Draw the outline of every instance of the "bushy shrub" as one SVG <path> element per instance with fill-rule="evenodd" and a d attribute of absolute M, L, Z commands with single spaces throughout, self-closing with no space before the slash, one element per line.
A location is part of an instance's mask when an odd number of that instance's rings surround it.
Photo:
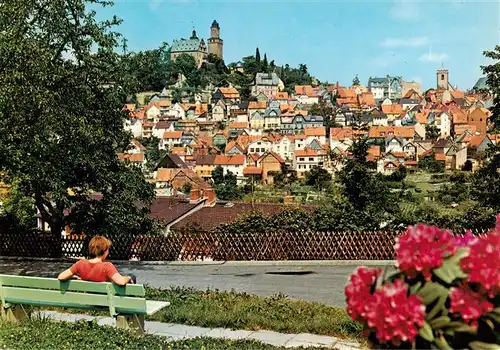
<path fill-rule="evenodd" d="M 382 276 L 381 269 L 360 268 L 350 277 L 350 282 L 345 289 L 348 305 L 347 309 L 351 318 L 362 323 L 370 344 L 377 348 L 430 348 L 449 349 L 454 348 L 497 349 L 500 342 L 500 266 L 498 262 L 500 255 L 500 215 L 498 215 L 496 228 L 486 235 L 475 237 L 470 232 L 463 236 L 455 236 L 449 231 L 421 224 L 409 228 L 399 239 L 395 246 L 398 271 L 389 276 Z"/>

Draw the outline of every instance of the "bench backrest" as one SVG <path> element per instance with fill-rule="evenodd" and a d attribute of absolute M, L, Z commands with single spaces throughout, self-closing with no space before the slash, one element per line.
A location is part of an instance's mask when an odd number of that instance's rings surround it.
<path fill-rule="evenodd" d="M 114 316 L 119 313 L 128 314 L 146 314 L 145 290 L 143 285 L 133 285 L 119 286 L 112 283 L 101 282 L 92 282 L 76 280 L 71 280 L 62 282 L 53 278 L 30 277 L 26 276 L 0 275 L 0 296 L 3 307 L 8 303 L 17 304 L 25 304 L 45 306 L 52 306 L 87 309 L 103 308 L 104 307 L 109 308 L 111 315 Z"/>

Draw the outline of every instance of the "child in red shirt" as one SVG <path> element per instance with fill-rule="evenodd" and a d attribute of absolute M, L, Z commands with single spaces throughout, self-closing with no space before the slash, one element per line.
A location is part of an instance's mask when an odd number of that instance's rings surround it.
<path fill-rule="evenodd" d="M 113 282 L 118 285 L 125 285 L 128 283 L 135 283 L 135 278 L 128 276 L 123 276 L 118 272 L 116 268 L 112 263 L 104 261 L 109 253 L 109 249 L 111 246 L 111 241 L 102 236 L 94 236 L 89 243 L 89 252 L 93 258 L 89 260 L 83 259 L 74 264 L 68 269 L 59 274 L 58 278 L 61 282 L 67 280 L 75 276 L 79 279 L 96 282 Z"/>

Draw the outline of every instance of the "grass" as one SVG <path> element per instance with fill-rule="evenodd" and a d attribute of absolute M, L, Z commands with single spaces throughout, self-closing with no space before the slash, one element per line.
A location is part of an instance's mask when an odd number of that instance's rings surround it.
<path fill-rule="evenodd" d="M 343 308 L 328 306 L 323 304 L 289 299 L 282 295 L 271 297 L 263 297 L 231 291 L 220 291 L 214 290 L 200 291 L 189 288 L 182 288 L 175 287 L 168 289 L 159 289 L 147 288 L 146 295 L 147 299 L 171 301 L 171 305 L 149 318 L 162 322 L 179 323 L 204 327 L 219 327 L 237 329 L 258 330 L 262 329 L 285 333 L 310 333 L 322 335 L 328 335 L 343 338 L 360 338 L 361 325 L 351 320 Z"/>
<path fill-rule="evenodd" d="M 0 323 L 0 349 L 24 349 L 28 350 L 43 349 L 126 349 L 178 349 L 186 350 L 190 349 L 223 350 L 235 349 L 248 350 L 275 350 L 280 348 L 254 341 L 242 340 L 236 341 L 219 339 L 201 338 L 177 341 L 171 341 L 164 337 L 149 335 L 138 337 L 127 331 L 117 329 L 107 326 L 100 326 L 93 322 L 86 322 L 82 321 L 76 323 L 58 322 L 41 319 L 36 319 L 16 324 Z"/>
<path fill-rule="evenodd" d="M 211 290 L 201 291 L 184 287 L 173 287 L 166 289 L 151 288 L 146 286 L 146 299 L 170 301 L 171 305 L 152 316 L 148 316 L 147 319 L 162 322 L 183 324 L 203 327 L 254 330 L 269 330 L 284 333 L 308 333 L 333 336 L 340 338 L 362 341 L 361 333 L 362 327 L 358 322 L 352 321 L 343 308 L 325 305 L 320 303 L 296 300 L 292 300 L 283 295 L 277 295 L 273 297 L 264 297 L 232 291 L 225 291 Z M 75 313 L 86 313 L 96 316 L 110 314 L 100 311 L 85 311 L 74 309 L 64 309 L 64 312 Z"/>

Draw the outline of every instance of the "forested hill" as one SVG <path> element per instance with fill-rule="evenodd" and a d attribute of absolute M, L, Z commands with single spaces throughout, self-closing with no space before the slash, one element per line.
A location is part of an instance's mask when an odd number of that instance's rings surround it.
<path fill-rule="evenodd" d="M 178 82 L 181 74 L 186 78 L 183 84 L 176 89 L 178 94 L 184 92 L 191 93 L 198 92 L 209 87 L 226 87 L 231 84 L 238 89 L 243 98 L 250 98 L 250 87 L 257 72 L 276 73 L 285 85 L 285 91 L 291 93 L 297 85 L 312 85 L 314 78 L 309 74 L 306 64 L 301 64 L 294 69 L 287 64 L 278 67 L 273 60 L 269 61 L 265 53 L 262 59 L 258 47 L 254 55 L 243 57 L 241 61 L 243 72 L 236 70 L 238 63 L 234 62 L 227 65 L 217 57 L 209 54 L 208 61 L 199 68 L 196 67 L 195 59 L 189 55 L 181 55 L 175 62 L 170 59 L 170 49 L 166 43 L 156 49 L 122 54 L 123 67 L 127 74 L 135 81 L 138 91 L 160 91 L 165 87 L 172 87 Z"/>

